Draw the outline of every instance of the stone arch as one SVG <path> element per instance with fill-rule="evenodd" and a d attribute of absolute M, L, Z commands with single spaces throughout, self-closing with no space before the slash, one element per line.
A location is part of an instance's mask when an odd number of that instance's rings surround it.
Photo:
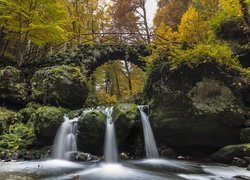
<path fill-rule="evenodd" d="M 86 76 L 89 77 L 95 70 L 95 69 L 104 64 L 107 62 L 117 60 L 126 60 L 134 64 L 140 68 L 144 70 L 146 65 L 145 61 L 141 61 L 141 57 L 145 57 L 150 55 L 151 53 L 150 49 L 147 46 L 143 45 L 95 45 L 93 46 L 87 45 L 83 46 L 78 46 L 78 50 L 74 58 L 75 60 L 76 61 L 80 63 L 85 65 L 87 72 Z"/>

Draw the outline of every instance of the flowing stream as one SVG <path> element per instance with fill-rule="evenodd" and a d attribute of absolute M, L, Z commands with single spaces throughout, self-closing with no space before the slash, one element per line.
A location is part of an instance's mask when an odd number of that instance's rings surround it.
<path fill-rule="evenodd" d="M 144 110 L 147 106 L 140 105 L 142 106 L 138 106 L 138 108 L 140 111 L 141 118 L 143 126 L 144 138 L 145 145 L 146 155 L 147 158 L 152 159 L 159 158 L 159 154 L 157 148 L 154 137 L 150 123 L 148 116 L 144 111 Z"/>
<path fill-rule="evenodd" d="M 69 160 L 70 158 L 70 154 L 77 151 L 76 137 L 77 129 L 77 125 L 78 119 L 81 117 L 72 118 L 74 119 L 69 119 L 67 115 L 64 115 L 64 121 L 61 125 L 58 130 L 55 138 L 53 148 L 54 146 L 53 154 L 52 154 L 54 159 L 60 159 Z"/>
<path fill-rule="evenodd" d="M 113 109 L 113 107 L 109 108 L 106 108 L 104 111 L 105 114 L 107 118 L 106 125 L 105 142 L 104 152 L 105 160 L 106 163 L 117 163 L 118 155 L 117 156 L 118 152 L 117 149 L 116 138 L 115 129 L 112 117 Z"/>

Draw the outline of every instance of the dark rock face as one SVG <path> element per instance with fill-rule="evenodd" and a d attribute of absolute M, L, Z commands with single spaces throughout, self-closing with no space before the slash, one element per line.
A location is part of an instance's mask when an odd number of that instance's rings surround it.
<path fill-rule="evenodd" d="M 151 119 L 155 133 L 156 141 L 163 143 L 176 148 L 183 147 L 192 149 L 196 147 L 202 148 L 207 148 L 211 150 L 231 144 L 236 144 L 240 142 L 240 130 L 243 125 L 245 120 L 244 115 L 244 105 L 242 93 L 247 85 L 245 80 L 237 70 L 231 70 L 218 64 L 207 63 L 201 64 L 196 67 L 190 67 L 186 65 L 182 65 L 177 69 L 170 69 L 166 62 L 158 62 L 154 67 L 150 75 L 145 89 L 148 103 L 150 104 L 151 112 Z"/>
<path fill-rule="evenodd" d="M 85 80 L 85 78 L 81 72 L 79 68 L 63 65 L 64 66 L 59 66 L 48 68 L 42 69 L 36 72 L 34 76 L 31 81 L 32 83 L 32 98 L 36 101 L 46 104 L 49 104 L 59 106 L 67 107 L 72 109 L 77 108 L 81 108 L 86 100 L 88 94 L 87 87 Z"/>
<path fill-rule="evenodd" d="M 8 67 L 1 68 L 0 71 L 0 101 L 2 104 L 19 105 L 24 105 L 27 100 L 27 90 L 25 82 L 24 84 L 24 79 L 20 70 L 16 69 L 17 68 L 10 66 L 6 66 Z"/>

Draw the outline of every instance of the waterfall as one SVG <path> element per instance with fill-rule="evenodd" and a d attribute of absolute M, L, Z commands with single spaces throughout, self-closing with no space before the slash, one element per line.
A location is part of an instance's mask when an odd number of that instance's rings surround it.
<path fill-rule="evenodd" d="M 138 106 L 139 111 L 140 109 L 140 114 L 143 126 L 144 138 L 146 154 L 147 159 L 148 158 L 159 158 L 159 156 L 157 148 L 153 134 L 151 126 L 149 120 L 148 115 L 143 111 L 146 106 Z"/>
<path fill-rule="evenodd" d="M 116 141 L 115 129 L 114 124 L 112 120 L 112 117 L 113 107 L 109 108 L 107 108 L 104 110 L 104 114 L 105 112 L 107 118 L 106 125 L 105 142 L 104 152 L 105 160 L 106 163 L 116 163 L 118 158 L 118 154 Z"/>
<path fill-rule="evenodd" d="M 77 125 L 78 119 L 81 117 L 74 118 L 70 120 L 67 115 L 64 115 L 64 121 L 61 125 L 58 130 L 55 138 L 53 147 L 54 149 L 52 154 L 54 159 L 60 159 L 69 160 L 70 158 L 70 154 L 77 151 L 76 138 L 77 129 Z"/>

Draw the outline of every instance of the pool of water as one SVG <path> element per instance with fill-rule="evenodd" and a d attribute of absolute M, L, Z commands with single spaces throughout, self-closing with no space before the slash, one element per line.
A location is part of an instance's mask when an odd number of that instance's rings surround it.
<path fill-rule="evenodd" d="M 114 164 L 108 164 L 101 162 L 78 163 L 60 160 L 36 161 L 12 162 L 0 162 L 0 179 L 6 180 L 7 179 L 11 180 L 36 179 L 43 179 L 50 180 L 54 179 L 59 180 L 77 179 L 90 180 L 168 180 L 166 179 L 175 180 L 183 179 L 194 180 L 213 180 L 250 179 L 250 172 L 243 168 L 212 163 L 211 164 L 177 160 L 157 159 L 149 159 L 145 160 L 124 161 Z"/>

